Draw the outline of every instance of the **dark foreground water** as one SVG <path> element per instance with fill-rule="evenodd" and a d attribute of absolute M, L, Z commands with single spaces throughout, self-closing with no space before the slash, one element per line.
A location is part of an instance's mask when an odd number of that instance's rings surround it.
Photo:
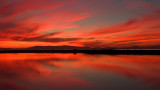
<path fill-rule="evenodd" d="M 0 54 L 0 90 L 160 90 L 160 55 L 104 55 L 100 55 L 78 54 L 56 54 L 42 53 L 38 54 L 34 53 L 19 53 L 15 54 Z"/>

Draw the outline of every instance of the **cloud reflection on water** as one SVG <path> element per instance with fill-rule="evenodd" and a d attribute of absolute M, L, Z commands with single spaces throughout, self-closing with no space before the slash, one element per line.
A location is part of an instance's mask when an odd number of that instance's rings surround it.
<path fill-rule="evenodd" d="M 13 89 L 34 89 L 39 90 L 64 89 L 107 89 L 112 90 L 121 89 L 126 90 L 130 89 L 139 90 L 148 90 L 152 89 L 157 90 L 160 88 L 158 85 L 160 84 L 160 56 L 156 55 L 100 55 L 78 54 L 49 54 L 45 53 L 39 54 L 33 53 L 27 54 L 29 53 L 23 54 L 0 54 L 0 90 L 8 89 L 6 90 Z"/>

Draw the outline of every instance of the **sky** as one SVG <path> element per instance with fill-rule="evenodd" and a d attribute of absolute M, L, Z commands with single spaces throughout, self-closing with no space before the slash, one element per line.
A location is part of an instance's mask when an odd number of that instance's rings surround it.
<path fill-rule="evenodd" d="M 0 0 L 0 48 L 24 48 L 36 46 L 64 46 L 64 45 L 81 47 L 102 48 L 131 48 L 142 47 L 160 49 L 160 0 Z"/>

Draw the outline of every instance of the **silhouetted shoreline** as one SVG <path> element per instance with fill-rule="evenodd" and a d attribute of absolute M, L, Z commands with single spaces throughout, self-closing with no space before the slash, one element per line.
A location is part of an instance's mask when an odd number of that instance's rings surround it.
<path fill-rule="evenodd" d="M 133 55 L 131 54 L 136 55 L 160 55 L 160 50 L 2 50 L 4 51 L 0 51 L 0 53 L 75 53 L 73 54 L 79 53 L 94 54 L 112 54 L 110 55 L 119 54 L 127 54 L 131 55 L 129 54 Z"/>

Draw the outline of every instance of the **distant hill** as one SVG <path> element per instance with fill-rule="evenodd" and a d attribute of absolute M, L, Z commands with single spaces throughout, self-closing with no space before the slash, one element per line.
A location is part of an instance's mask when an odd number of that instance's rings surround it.
<path fill-rule="evenodd" d="M 14 50 L 11 48 L 0 48 L 0 50 Z"/>
<path fill-rule="evenodd" d="M 52 49 L 57 50 L 70 50 L 74 49 L 81 50 L 87 50 L 96 49 L 94 48 L 87 47 L 83 47 L 69 46 L 33 46 L 35 47 L 25 48 L 28 50 L 48 50 Z"/>
<path fill-rule="evenodd" d="M 97 48 L 84 47 L 70 46 L 65 45 L 63 46 L 35 46 L 27 48 L 0 48 L 0 50 L 52 50 L 50 49 L 59 50 L 71 50 L 75 49 L 80 50 L 86 50 L 99 49 Z"/>

